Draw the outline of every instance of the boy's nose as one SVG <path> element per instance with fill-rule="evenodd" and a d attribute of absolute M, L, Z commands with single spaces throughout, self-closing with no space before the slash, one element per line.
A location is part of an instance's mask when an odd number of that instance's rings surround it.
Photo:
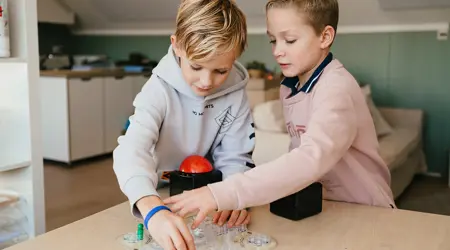
<path fill-rule="evenodd" d="M 275 46 L 273 50 L 273 54 L 275 58 L 276 57 L 284 56 L 284 52 L 282 48 L 279 46 Z"/>
<path fill-rule="evenodd" d="M 201 81 L 200 81 L 203 88 L 208 88 L 212 86 L 212 82 L 211 75 L 206 75 L 202 77 Z"/>

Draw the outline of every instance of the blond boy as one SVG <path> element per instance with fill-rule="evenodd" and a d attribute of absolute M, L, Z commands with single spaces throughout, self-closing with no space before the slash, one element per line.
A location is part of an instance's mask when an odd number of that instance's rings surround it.
<path fill-rule="evenodd" d="M 114 152 L 114 170 L 118 179 L 121 189 L 128 198 L 135 216 L 144 218 L 145 225 L 156 240 L 164 249 L 193 249 L 192 237 L 183 220 L 163 204 L 156 189 L 166 182 L 163 172 L 176 170 L 186 157 L 195 154 L 211 158 L 216 169 L 221 170 L 224 180 L 236 173 L 245 172 L 254 166 L 251 156 L 255 143 L 253 123 L 245 90 L 249 77 L 245 68 L 236 61 L 246 47 L 246 18 L 234 2 L 229 0 L 183 0 L 180 6 L 177 17 L 175 34 L 171 38 L 171 45 L 165 55 L 154 70 L 151 78 L 145 85 L 134 101 L 135 113 L 130 119 L 130 125 L 125 135 L 119 138 L 119 145 Z M 215 221 L 222 225 L 228 217 L 231 224 L 247 224 L 251 218 L 246 210 L 235 210 L 216 214 Z"/>

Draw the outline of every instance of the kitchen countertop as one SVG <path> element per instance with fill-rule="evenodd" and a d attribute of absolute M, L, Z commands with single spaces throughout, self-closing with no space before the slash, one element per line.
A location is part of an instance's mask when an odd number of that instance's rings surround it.
<path fill-rule="evenodd" d="M 323 211 L 318 215 L 299 221 L 292 221 L 270 214 L 268 206 L 263 206 L 252 209 L 252 222 L 249 229 L 255 232 L 263 233 L 272 236 L 278 243 L 276 250 L 298 250 L 309 249 L 334 250 L 338 249 L 359 250 L 367 249 L 388 250 L 424 250 L 450 249 L 450 217 L 446 216 L 395 209 L 380 208 L 346 203 L 324 201 Z M 34 239 L 15 246 L 8 250 L 33 250 L 37 249 L 54 250 L 62 249 L 67 250 L 95 250 L 99 249 L 118 250 L 126 249 L 116 240 L 122 235 L 136 230 L 137 222 L 130 213 L 129 203 L 125 202 L 116 206 L 40 236 Z M 162 197 L 167 197 L 167 190 L 161 191 Z"/>
<path fill-rule="evenodd" d="M 102 77 L 113 77 L 134 76 L 140 76 L 138 75 L 146 76 L 150 76 L 151 72 L 126 72 L 120 69 L 115 70 L 99 69 L 94 70 L 84 71 L 62 70 L 40 70 L 40 76 L 53 77 L 77 78 L 81 78 Z"/>

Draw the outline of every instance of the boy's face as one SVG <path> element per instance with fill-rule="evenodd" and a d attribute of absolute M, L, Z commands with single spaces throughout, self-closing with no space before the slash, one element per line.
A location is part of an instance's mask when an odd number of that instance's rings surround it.
<path fill-rule="evenodd" d="M 180 51 L 174 44 L 175 39 L 173 39 L 172 43 L 175 53 L 180 59 L 180 66 L 184 79 L 189 85 L 195 94 L 199 96 L 207 96 L 215 92 L 215 90 L 223 84 L 227 78 L 232 68 L 233 64 L 236 59 L 236 51 L 231 51 L 217 56 L 208 61 L 196 63 L 188 60 L 184 51 Z"/>
<path fill-rule="evenodd" d="M 298 76 L 300 77 L 311 74 L 316 66 L 321 63 L 321 58 L 328 54 L 328 49 L 332 41 L 329 36 L 329 27 L 328 25 L 323 34 L 318 35 L 310 24 L 306 23 L 306 16 L 294 8 L 272 8 L 267 11 L 267 31 L 272 47 L 272 52 L 282 71 L 284 76 L 291 77 Z M 331 35 L 334 37 L 334 33 Z"/>

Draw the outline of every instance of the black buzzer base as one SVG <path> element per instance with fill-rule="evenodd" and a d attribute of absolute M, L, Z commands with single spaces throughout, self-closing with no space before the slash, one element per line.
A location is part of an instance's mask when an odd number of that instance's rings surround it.
<path fill-rule="evenodd" d="M 322 184 L 318 182 L 312 184 L 304 189 L 298 192 L 270 203 L 270 211 L 274 214 L 284 218 L 296 221 L 318 214 L 322 211 Z"/>
<path fill-rule="evenodd" d="M 222 175 L 221 171 L 214 169 L 213 171 L 205 173 L 192 174 L 186 173 L 179 171 L 174 171 L 170 173 L 170 196 L 176 195 L 182 193 L 186 191 L 202 187 L 212 183 L 218 182 L 222 181 Z"/>

